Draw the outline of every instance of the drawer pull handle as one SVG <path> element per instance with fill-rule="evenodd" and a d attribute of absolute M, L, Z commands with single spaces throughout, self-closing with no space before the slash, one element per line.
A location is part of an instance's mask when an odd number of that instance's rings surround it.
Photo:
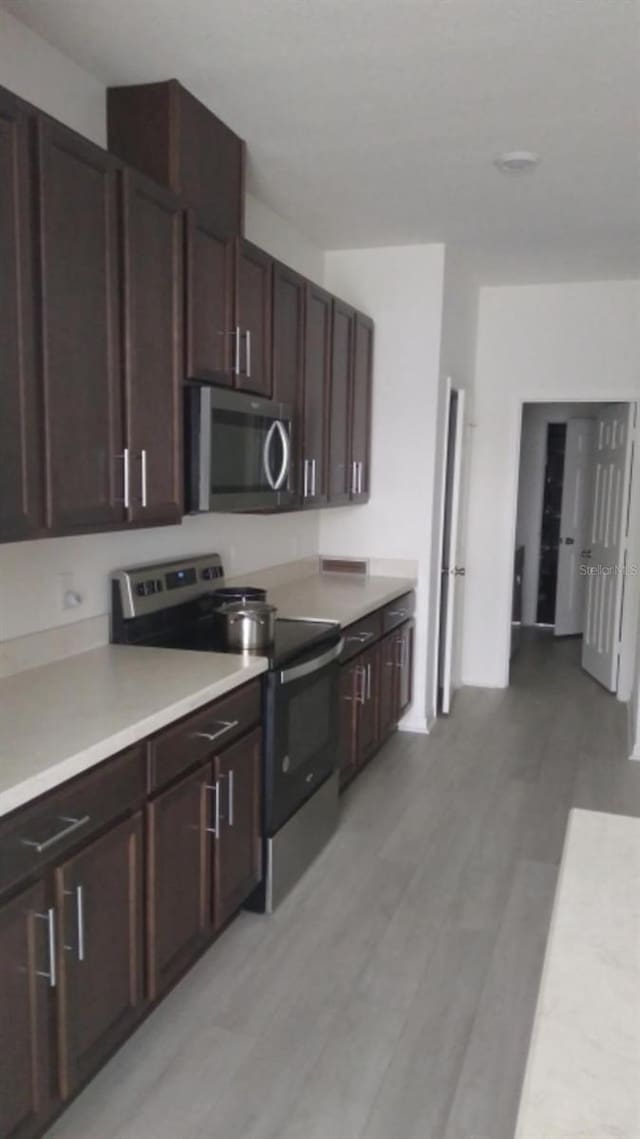
<path fill-rule="evenodd" d="M 214 785 L 206 785 L 206 791 L 214 793 L 214 825 L 205 828 L 206 833 L 212 834 L 216 840 L 220 837 L 220 787 L 218 779 Z"/>
<path fill-rule="evenodd" d="M 407 610 L 403 609 L 398 609 L 400 610 L 395 610 L 389 611 L 389 616 L 394 617 L 403 618 L 407 616 Z"/>
<path fill-rule="evenodd" d="M 233 721 L 217 721 L 221 726 L 217 731 L 212 733 L 203 731 L 192 733 L 192 738 L 199 738 L 208 740 L 209 742 L 213 742 L 229 731 L 239 726 L 239 720 L 235 720 Z"/>
<path fill-rule="evenodd" d="M 234 770 L 230 768 L 228 775 L 228 825 L 233 827 L 234 823 L 235 796 L 234 777 Z"/>
<path fill-rule="evenodd" d="M 74 818 L 61 816 L 59 820 L 67 824 L 64 828 L 49 838 L 42 842 L 25 838 L 21 839 L 21 844 L 34 848 L 37 854 L 43 853 L 52 846 L 88 824 L 91 818 L 88 815 L 81 818 Z"/>
<path fill-rule="evenodd" d="M 370 631 L 357 634 L 350 634 L 345 637 L 345 640 L 348 642 L 365 643 L 373 637 L 374 633 Z"/>

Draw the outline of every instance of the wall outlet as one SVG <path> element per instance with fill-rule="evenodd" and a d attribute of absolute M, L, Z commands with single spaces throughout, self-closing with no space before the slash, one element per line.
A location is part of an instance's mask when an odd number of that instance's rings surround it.
<path fill-rule="evenodd" d="M 77 588 L 74 579 L 74 574 L 70 571 L 66 571 L 58 574 L 58 592 L 60 608 L 63 610 L 72 610 L 78 608 L 82 605 L 84 598 Z"/>

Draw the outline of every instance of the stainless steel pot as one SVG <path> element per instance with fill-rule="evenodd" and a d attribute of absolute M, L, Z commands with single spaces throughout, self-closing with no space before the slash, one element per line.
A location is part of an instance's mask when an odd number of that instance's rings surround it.
<path fill-rule="evenodd" d="M 222 606 L 219 611 L 225 622 L 226 647 L 232 651 L 258 653 L 269 648 L 273 643 L 275 636 L 275 623 L 276 607 L 262 601 L 246 601 L 242 602 L 231 602 Z"/>

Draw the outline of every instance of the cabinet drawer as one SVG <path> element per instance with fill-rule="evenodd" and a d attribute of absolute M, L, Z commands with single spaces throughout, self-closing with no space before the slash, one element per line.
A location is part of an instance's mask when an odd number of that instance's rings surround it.
<path fill-rule="evenodd" d="M 383 630 L 385 633 L 413 617 L 415 612 L 415 592 L 409 592 L 390 603 L 386 605 L 382 611 L 383 623 Z"/>
<path fill-rule="evenodd" d="M 348 626 L 343 632 L 344 646 L 340 659 L 344 663 L 376 641 L 382 634 L 382 610 L 376 610 L 365 618 Z"/>
<path fill-rule="evenodd" d="M 259 681 L 255 681 L 189 715 L 150 740 L 149 788 L 152 792 L 165 785 L 194 764 L 216 753 L 261 720 L 261 686 Z"/>
<path fill-rule="evenodd" d="M 41 797 L 0 822 L 0 893 L 58 860 L 66 851 L 90 838 L 93 833 L 110 821 L 139 805 L 146 795 L 146 769 L 143 745 L 136 745 Z"/>

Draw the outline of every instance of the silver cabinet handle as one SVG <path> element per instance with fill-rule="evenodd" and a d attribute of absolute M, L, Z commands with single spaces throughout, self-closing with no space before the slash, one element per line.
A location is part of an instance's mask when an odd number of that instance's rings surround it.
<path fill-rule="evenodd" d="M 372 667 L 370 661 L 367 666 L 367 678 L 366 697 L 367 701 L 371 701 L 372 689 Z"/>
<path fill-rule="evenodd" d="M 37 976 L 45 977 L 49 982 L 50 987 L 55 988 L 57 984 L 56 949 L 55 928 L 55 911 L 53 907 L 50 907 L 45 914 L 37 913 L 34 915 L 39 919 L 46 921 L 48 926 L 48 945 L 49 967 L 49 971 L 36 971 Z"/>
<path fill-rule="evenodd" d="M 398 656 L 396 663 L 396 667 L 403 670 L 405 663 L 405 647 L 406 643 L 405 639 L 402 637 L 397 639 L 396 643 L 399 649 Z"/>
<path fill-rule="evenodd" d="M 125 447 L 121 455 L 115 457 L 122 460 L 123 464 L 123 494 L 122 503 L 127 510 L 130 505 L 130 452 L 128 447 Z"/>
<path fill-rule="evenodd" d="M 357 702 L 364 706 L 367 701 L 366 693 L 367 671 L 365 665 L 358 666 L 358 673 L 362 682 L 357 697 Z"/>
<path fill-rule="evenodd" d="M 358 465 L 358 494 L 363 494 L 363 462 L 359 460 Z"/>
<path fill-rule="evenodd" d="M 356 634 L 350 634 L 345 637 L 345 642 L 350 642 L 365 643 L 374 636 L 374 633 L 370 631 L 367 631 L 362 633 Z"/>
<path fill-rule="evenodd" d="M 303 466 L 303 497 L 308 499 L 309 495 L 309 477 L 310 461 L 305 458 Z"/>
<path fill-rule="evenodd" d="M 251 378 L 251 330 L 248 329 L 245 334 L 246 340 L 246 374 L 247 378 Z"/>
<path fill-rule="evenodd" d="M 218 779 L 214 785 L 206 785 L 206 790 L 214 793 L 214 826 L 205 828 L 207 833 L 212 833 L 217 840 L 219 838 L 220 824 L 220 791 Z"/>
<path fill-rule="evenodd" d="M 233 827 L 234 823 L 234 770 L 230 769 L 228 773 L 228 825 Z"/>
<path fill-rule="evenodd" d="M 233 369 L 235 375 L 240 375 L 240 365 L 241 333 L 240 326 L 236 326 L 233 335 L 235 338 L 234 362 Z"/>
<path fill-rule="evenodd" d="M 200 731 L 191 734 L 191 738 L 201 738 L 213 742 L 231 730 L 239 725 L 239 721 L 235 720 L 236 721 L 217 721 L 221 726 L 217 731 L 213 732 Z"/>
<path fill-rule="evenodd" d="M 312 469 L 312 497 L 316 498 L 317 492 L 317 462 L 315 458 L 311 461 Z"/>
<path fill-rule="evenodd" d="M 145 448 L 141 452 L 141 504 L 143 508 L 147 508 L 147 452 Z"/>
<path fill-rule="evenodd" d="M 396 610 L 389 611 L 389 616 L 394 617 L 403 618 L 409 615 L 406 609 L 400 609 Z"/>
<path fill-rule="evenodd" d="M 78 885 L 74 890 L 64 890 L 65 896 L 71 897 L 75 896 L 76 904 L 76 950 L 78 962 L 85 961 L 85 941 L 84 918 L 84 889 L 82 885 Z M 65 943 L 64 948 L 68 951 L 72 951 L 73 947 Z"/>
<path fill-rule="evenodd" d="M 60 821 L 69 824 L 49 838 L 42 842 L 35 840 L 24 838 L 20 840 L 22 845 L 34 848 L 37 854 L 42 853 L 61 840 L 88 824 L 91 817 L 87 815 L 81 818 L 76 818 L 60 816 Z"/>
<path fill-rule="evenodd" d="M 358 465 L 356 461 L 352 461 L 351 493 L 355 495 L 358 493 Z"/>

